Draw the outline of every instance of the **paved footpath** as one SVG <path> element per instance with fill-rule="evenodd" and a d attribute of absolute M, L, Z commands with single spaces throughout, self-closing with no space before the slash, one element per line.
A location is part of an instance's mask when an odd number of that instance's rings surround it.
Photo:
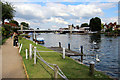
<path fill-rule="evenodd" d="M 3 46 L 2 44 L 2 78 L 25 78 L 24 68 L 23 67 L 22 62 L 22 58 L 18 52 L 18 48 L 13 47 L 12 44 L 12 40 L 10 37 Z"/>

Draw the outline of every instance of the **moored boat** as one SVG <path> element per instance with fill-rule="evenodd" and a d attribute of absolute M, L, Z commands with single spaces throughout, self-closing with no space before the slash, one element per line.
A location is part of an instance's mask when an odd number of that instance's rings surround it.
<path fill-rule="evenodd" d="M 44 44 L 44 38 L 37 38 L 36 41 L 38 44 Z"/>

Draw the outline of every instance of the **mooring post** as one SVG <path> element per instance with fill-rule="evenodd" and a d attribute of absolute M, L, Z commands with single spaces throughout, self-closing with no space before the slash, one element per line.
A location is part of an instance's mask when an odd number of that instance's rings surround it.
<path fill-rule="evenodd" d="M 35 41 L 35 31 L 34 34 L 34 38 L 33 38 Z"/>
<path fill-rule="evenodd" d="M 81 58 L 81 62 L 83 62 L 83 46 L 81 46 L 81 55 L 82 53 Z"/>
<path fill-rule="evenodd" d="M 30 44 L 29 49 L 29 58 L 32 59 L 32 44 Z"/>
<path fill-rule="evenodd" d="M 34 64 L 36 64 L 36 47 L 34 47 Z"/>
<path fill-rule="evenodd" d="M 61 49 L 61 42 L 59 42 L 59 46 Z"/>
<path fill-rule="evenodd" d="M 54 74 L 54 76 L 55 80 L 57 79 L 57 74 L 58 76 L 57 72 L 58 74 L 58 69 L 57 65 L 54 65 L 54 71 L 55 69 Z"/>
<path fill-rule="evenodd" d="M 70 50 L 70 43 L 68 43 L 68 50 Z"/>
<path fill-rule="evenodd" d="M 65 59 L 65 48 L 63 46 L 63 59 Z"/>
<path fill-rule="evenodd" d="M 26 49 L 26 59 L 28 59 L 28 49 Z"/>
<path fill-rule="evenodd" d="M 92 62 L 91 60 L 90 65 L 89 71 L 90 75 L 93 75 L 94 73 L 94 66 L 95 62 L 93 60 Z"/>

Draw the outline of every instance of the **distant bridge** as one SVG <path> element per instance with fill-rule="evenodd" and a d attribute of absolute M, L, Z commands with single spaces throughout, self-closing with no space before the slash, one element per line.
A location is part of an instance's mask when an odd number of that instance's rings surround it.
<path fill-rule="evenodd" d="M 64 33 L 71 33 L 69 32 L 76 33 L 74 32 L 80 33 L 84 33 L 84 31 L 82 30 L 18 30 L 18 32 L 23 32 L 28 33 L 32 32 L 33 34 L 33 32 L 38 33 L 49 33 L 53 32 L 53 33 L 57 32 Z"/>

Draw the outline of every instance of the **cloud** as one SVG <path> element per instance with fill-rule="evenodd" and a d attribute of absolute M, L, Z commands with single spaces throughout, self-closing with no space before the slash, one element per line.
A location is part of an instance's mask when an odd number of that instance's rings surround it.
<path fill-rule="evenodd" d="M 115 7 L 115 4 L 111 3 L 95 3 L 83 4 L 71 5 L 67 5 L 57 2 L 59 3 L 54 3 L 48 2 L 50 3 L 44 3 L 44 5 L 42 5 L 39 3 L 26 3 L 20 2 L 22 3 L 13 3 L 15 7 L 16 13 L 16 18 L 19 22 L 24 21 L 25 21 L 29 22 L 32 27 L 39 26 L 39 27 L 44 26 L 48 28 L 50 27 L 54 28 L 55 28 L 57 27 L 52 27 L 53 25 L 53 24 L 57 26 L 62 27 L 67 26 L 69 24 L 73 24 L 71 23 L 77 24 L 85 22 L 87 22 L 93 17 L 100 16 L 104 16 L 103 8 L 105 7 L 105 9 L 112 8 L 110 7 Z M 105 22 L 108 20 L 104 20 Z M 47 25 L 48 24 L 50 25 Z"/>
<path fill-rule="evenodd" d="M 116 22 L 118 23 L 118 17 L 111 17 L 109 18 L 102 18 L 102 23 L 105 23 Z"/>
<path fill-rule="evenodd" d="M 59 18 L 52 17 L 49 19 L 44 20 L 44 22 L 53 22 L 63 24 L 67 24 L 69 23 L 63 20 L 65 19 Z"/>
<path fill-rule="evenodd" d="M 119 2 L 119 0 L 0 0 L 5 2 L 7 1 L 8 2 Z"/>

